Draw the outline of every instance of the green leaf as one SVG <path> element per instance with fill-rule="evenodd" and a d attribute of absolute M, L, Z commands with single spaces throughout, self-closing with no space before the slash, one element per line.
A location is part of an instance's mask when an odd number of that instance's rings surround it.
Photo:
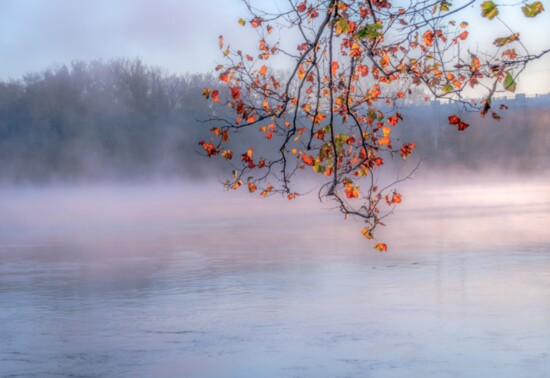
<path fill-rule="evenodd" d="M 345 18 L 339 18 L 336 22 L 335 26 L 337 34 L 347 33 L 349 30 L 350 26 L 348 20 Z"/>
<path fill-rule="evenodd" d="M 440 5 L 440 10 L 441 12 L 445 11 L 449 11 L 452 4 L 446 1 L 443 1 Z"/>
<path fill-rule="evenodd" d="M 375 111 L 373 109 L 369 109 L 367 112 L 367 116 L 373 121 L 375 121 L 377 119 L 377 115 Z"/>
<path fill-rule="evenodd" d="M 509 91 L 514 92 L 516 91 L 516 83 L 513 77 L 510 73 L 507 73 L 507 74 L 504 81 L 504 88 Z"/>
<path fill-rule="evenodd" d="M 356 39 L 373 38 L 375 38 L 381 36 L 381 33 L 378 31 L 383 28 L 383 26 L 378 24 L 369 24 L 358 31 L 355 36 Z"/>
<path fill-rule="evenodd" d="M 448 84 L 446 84 L 443 86 L 443 90 L 446 94 L 452 92 L 453 90 L 452 86 Z"/>
<path fill-rule="evenodd" d="M 322 165 L 321 164 L 316 162 L 313 168 L 314 172 L 319 173 L 323 173 L 324 171 L 325 173 L 326 167 Z"/>
<path fill-rule="evenodd" d="M 511 35 L 506 37 L 501 38 L 497 38 L 494 42 L 495 45 L 500 47 L 517 40 L 519 39 L 519 33 L 515 33 Z"/>
<path fill-rule="evenodd" d="M 536 16 L 544 10 L 542 3 L 538 1 L 531 4 L 527 4 L 521 8 L 523 12 L 526 17 L 534 17 Z"/>
<path fill-rule="evenodd" d="M 491 1 L 486 1 L 481 4 L 482 16 L 487 18 L 491 20 L 499 14 L 499 13 L 498 9 L 495 3 Z"/>

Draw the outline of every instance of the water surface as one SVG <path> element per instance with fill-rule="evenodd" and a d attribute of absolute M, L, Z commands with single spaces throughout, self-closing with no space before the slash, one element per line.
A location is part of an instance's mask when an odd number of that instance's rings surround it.
<path fill-rule="evenodd" d="M 320 209 L 314 198 L 291 203 L 277 199 L 262 201 L 202 186 L 104 187 L 89 189 L 3 189 L 0 199 L 0 376 L 51 377 L 57 376 L 106 377 L 166 376 L 215 377 L 548 377 L 550 366 L 550 236 L 545 226 L 550 224 L 550 186 L 539 182 L 502 184 L 409 186 L 403 206 L 388 222 L 380 237 L 390 245 L 390 253 L 377 254 L 359 233 L 361 223 L 341 220 L 338 214 Z"/>

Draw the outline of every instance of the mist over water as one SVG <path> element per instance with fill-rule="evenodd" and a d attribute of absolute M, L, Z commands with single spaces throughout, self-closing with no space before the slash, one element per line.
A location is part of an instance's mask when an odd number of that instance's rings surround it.
<path fill-rule="evenodd" d="M 548 177 L 424 173 L 420 172 L 415 179 L 400 186 L 404 201 L 377 236 L 390 246 L 387 254 L 376 253 L 360 233 L 362 223 L 344 219 L 328 205 L 320 205 L 314 194 L 291 202 L 277 197 L 262 199 L 240 192 L 224 192 L 218 183 L 208 181 L 143 184 L 99 184 L 88 186 L 6 187 L 0 189 L 0 376 L 65 376 L 314 377 L 355 376 L 382 377 L 546 377 L 550 364 L 550 235 L 545 228 L 550 221 L 550 181 Z"/>
<path fill-rule="evenodd" d="M 242 189 L 225 193 L 221 185 L 230 169 L 222 160 L 200 158 L 198 141 L 211 139 L 213 122 L 200 122 L 213 116 L 232 117 L 226 109 L 214 109 L 200 97 L 204 87 L 214 86 L 210 75 L 172 75 L 136 60 L 121 59 L 110 61 L 76 62 L 0 84 L 0 376 L 163 377 L 456 377 L 547 378 L 550 367 L 550 172 L 549 95 L 493 100 L 494 110 L 503 102 L 509 105 L 500 122 L 461 115 L 471 126 L 465 133 L 448 126 L 447 117 L 458 110 L 453 105 L 436 102 L 401 108 L 405 120 L 391 134 L 398 142 L 417 142 L 414 155 L 405 162 L 398 156 L 385 155 L 379 180 L 388 183 L 411 172 L 419 159 L 423 160 L 413 178 L 397 185 L 404 201 L 376 232 L 376 237 L 389 245 L 389 253 L 379 254 L 359 232 L 365 225 L 353 219 L 344 220 L 331 203 L 320 204 L 315 193 L 321 183 L 308 171 L 294 190 L 311 193 L 292 201 L 275 196 L 265 200 Z M 231 139 L 228 146 L 236 156 L 255 145 L 255 157 L 270 149 L 269 141 L 254 128 Z"/>

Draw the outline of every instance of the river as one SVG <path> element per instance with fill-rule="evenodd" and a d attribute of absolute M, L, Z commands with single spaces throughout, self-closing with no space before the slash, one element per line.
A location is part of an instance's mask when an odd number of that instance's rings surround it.
<path fill-rule="evenodd" d="M 266 200 L 223 191 L 210 184 L 95 187 L 3 188 L 0 194 L 0 377 L 392 377 L 544 378 L 550 373 L 550 210 L 550 183 L 518 180 L 508 183 L 413 184 L 405 190 L 404 202 L 378 236 L 389 245 L 389 253 L 377 253 L 359 232 L 363 225 L 322 207 L 313 196 L 291 202 L 277 198 Z"/>

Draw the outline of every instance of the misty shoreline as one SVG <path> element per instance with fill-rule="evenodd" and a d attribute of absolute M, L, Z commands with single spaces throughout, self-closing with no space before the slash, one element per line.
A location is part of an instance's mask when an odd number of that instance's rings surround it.
<path fill-rule="evenodd" d="M 81 185 L 116 181 L 141 184 L 148 181 L 206 179 L 229 173 L 232 168 L 222 159 L 204 157 L 198 142 L 212 138 L 211 128 L 217 123 L 204 121 L 213 117 L 232 118 L 231 109 L 204 100 L 202 92 L 205 87 L 217 87 L 217 81 L 212 75 L 198 74 L 173 75 L 157 67 L 148 66 L 139 59 L 116 59 L 109 61 L 74 62 L 27 75 L 18 80 L 0 81 L 0 185 L 21 184 L 54 184 L 61 183 Z M 448 124 L 447 116 L 458 111 L 457 106 L 435 102 L 400 107 L 404 120 L 394 131 L 395 138 L 402 142 L 413 142 L 417 145 L 411 161 L 422 159 L 423 169 L 444 171 L 456 169 L 483 173 L 494 170 L 516 174 L 549 175 L 550 169 L 550 130 L 546 127 L 550 122 L 550 95 L 526 98 L 518 95 L 516 99 L 498 100 L 509 105 L 509 109 L 500 113 L 502 120 L 482 119 L 476 114 L 464 114 L 463 118 L 472 125 L 466 132 L 459 132 Z M 242 131 L 226 145 L 238 156 L 252 146 L 268 160 L 272 149 L 256 127 Z M 398 165 L 400 158 L 387 155 L 384 163 Z"/>

